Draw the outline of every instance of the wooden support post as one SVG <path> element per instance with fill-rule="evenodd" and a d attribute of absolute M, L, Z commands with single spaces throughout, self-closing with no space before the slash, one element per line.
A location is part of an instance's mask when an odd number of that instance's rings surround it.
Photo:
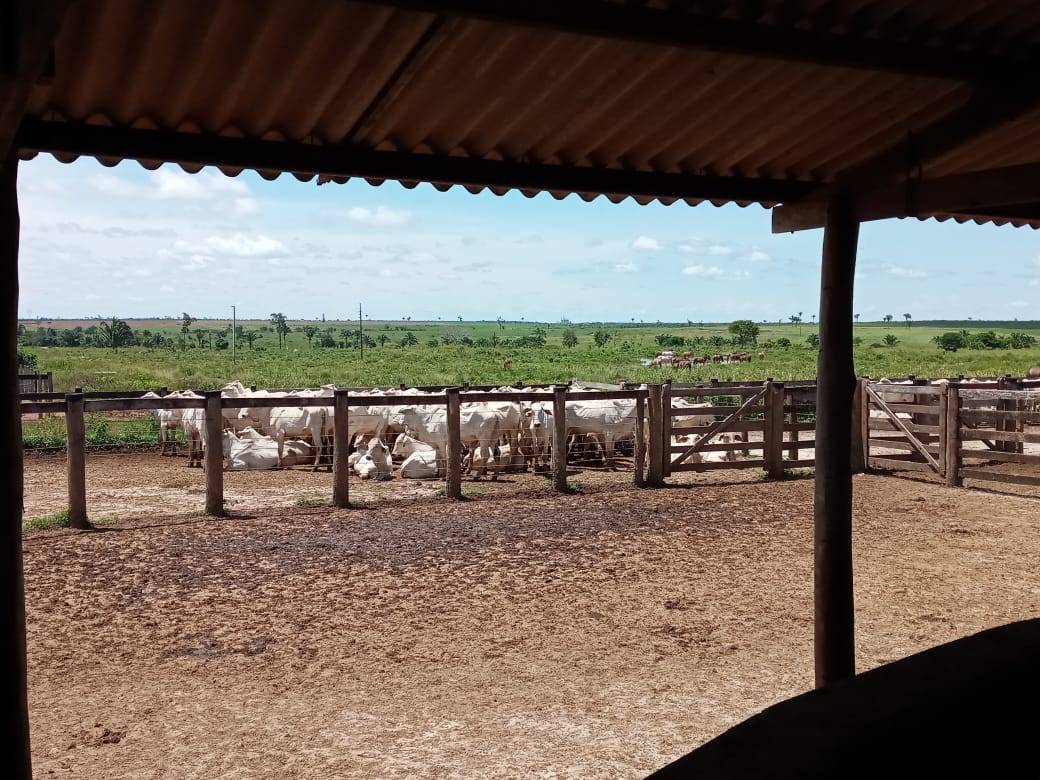
<path fill-rule="evenodd" d="M 24 583 L 22 555 L 22 531 L 24 486 L 23 463 L 23 440 L 18 373 L 17 331 L 18 321 L 18 258 L 20 223 L 17 193 L 18 158 L 14 150 L 0 149 L 0 334 L 0 440 L 7 442 L 0 450 L 0 481 L 4 486 L 0 496 L 3 520 L 0 524 L 0 680 L 0 714 L 9 725 L 0 738 L 0 752 L 7 777 L 17 780 L 32 778 L 27 697 Z"/>
<path fill-rule="evenodd" d="M 213 516 L 221 516 L 225 515 L 223 491 L 223 419 L 221 405 L 221 392 L 217 391 L 205 391 L 205 439 L 204 464 L 206 472 L 206 514 Z"/>
<path fill-rule="evenodd" d="M 634 475 L 633 479 L 635 487 L 641 487 L 645 486 L 644 471 L 644 463 L 646 451 L 645 433 L 646 405 L 645 399 L 641 395 L 636 398 L 636 422 L 634 456 Z"/>
<path fill-rule="evenodd" d="M 552 444 L 552 463 L 554 490 L 561 493 L 568 492 L 567 477 L 567 437 L 566 400 L 568 387 L 564 385 L 553 386 L 553 421 Z"/>
<path fill-rule="evenodd" d="M 347 389 L 335 389 L 334 394 L 334 407 L 333 472 L 333 506 L 340 508 L 349 508 L 349 480 L 350 466 L 348 462 L 350 440 L 349 429 L 349 394 Z"/>
<path fill-rule="evenodd" d="M 799 431 L 793 427 L 797 424 L 797 408 L 796 395 L 792 393 L 786 398 L 785 403 L 789 402 L 791 409 L 788 419 L 792 427 L 788 435 L 789 442 L 795 446 L 787 446 L 787 452 L 789 460 L 798 460 L 800 448 L 796 445 L 800 437 Z"/>
<path fill-rule="evenodd" d="M 445 389 L 447 414 L 446 481 L 446 496 L 456 500 L 462 500 L 461 473 L 462 448 L 461 443 L 460 416 L 461 404 L 459 387 Z"/>
<path fill-rule="evenodd" d="M 1008 421 L 1007 429 L 1011 432 L 1020 433 L 1024 433 L 1025 421 L 1018 419 Z M 1024 408 L 1020 398 L 1007 400 L 1009 411 L 1019 412 Z M 1008 442 L 1010 451 L 1019 454 L 1024 454 L 1024 441 Z M 1007 383 L 1009 390 L 1018 391 L 1022 390 L 1022 380 L 1018 378 L 1010 378 Z"/>
<path fill-rule="evenodd" d="M 823 245 L 819 331 L 814 529 L 815 677 L 817 688 L 853 676 L 855 671 L 853 571 L 852 564 L 852 482 L 850 457 L 852 405 L 855 382 L 852 342 L 854 276 L 859 227 L 851 198 L 838 194 L 828 203 Z"/>
<path fill-rule="evenodd" d="M 857 383 L 857 388 L 861 396 L 860 417 L 860 433 L 862 448 L 863 473 L 867 472 L 869 468 L 870 446 L 870 431 L 869 427 L 870 411 L 870 397 L 867 391 L 871 381 L 869 377 L 863 377 Z"/>
<path fill-rule="evenodd" d="M 783 383 L 767 381 L 764 400 L 763 440 L 765 467 L 767 474 L 770 478 L 779 479 L 784 476 L 783 455 L 784 401 L 785 392 Z"/>
<path fill-rule="evenodd" d="M 961 447 L 960 434 L 960 408 L 959 389 L 955 384 L 947 387 L 946 402 L 946 415 L 945 438 L 943 445 L 945 449 L 945 484 L 950 487 L 958 487 L 962 486 L 961 470 L 962 462 L 959 452 Z"/>
<path fill-rule="evenodd" d="M 88 519 L 86 493 L 85 459 L 86 453 L 84 410 L 84 394 L 80 392 L 66 394 L 67 478 L 69 523 L 70 527 L 78 529 L 87 529 L 91 527 Z"/>
<path fill-rule="evenodd" d="M 649 455 L 648 476 L 647 482 L 653 486 L 663 485 L 664 467 L 662 460 L 664 454 L 663 439 L 663 388 L 661 384 L 650 384 L 648 388 L 649 426 L 649 434 L 648 451 Z M 668 452 L 669 460 L 672 453 Z"/>
<path fill-rule="evenodd" d="M 667 477 L 671 475 L 671 469 L 672 415 L 672 379 L 666 379 L 662 389 L 662 435 L 661 439 L 662 453 L 662 476 Z"/>

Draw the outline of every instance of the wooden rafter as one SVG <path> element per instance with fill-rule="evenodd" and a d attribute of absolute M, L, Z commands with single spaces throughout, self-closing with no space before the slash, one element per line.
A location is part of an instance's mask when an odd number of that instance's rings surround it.
<path fill-rule="evenodd" d="M 22 151 L 43 152 L 219 166 L 246 169 L 268 169 L 307 175 L 419 181 L 477 187 L 492 187 L 676 199 L 732 200 L 775 203 L 797 198 L 815 188 L 809 182 L 648 172 L 576 166 L 575 167 L 402 152 L 377 151 L 355 146 L 328 146 L 150 130 L 25 119 L 15 141 Z"/>

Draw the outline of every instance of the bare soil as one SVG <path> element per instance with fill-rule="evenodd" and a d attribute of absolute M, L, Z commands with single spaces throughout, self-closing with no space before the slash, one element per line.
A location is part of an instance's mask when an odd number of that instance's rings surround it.
<path fill-rule="evenodd" d="M 638 777 L 686 752 L 740 720 L 812 685 L 812 480 L 744 481 L 732 473 L 658 491 L 627 488 L 618 477 L 582 475 L 588 494 L 558 497 L 534 486 L 457 503 L 422 496 L 351 510 L 319 508 L 259 509 L 266 496 L 291 495 L 311 484 L 308 471 L 229 474 L 229 496 L 252 495 L 222 520 L 184 516 L 193 506 L 165 505 L 162 492 L 201 488 L 200 473 L 136 455 L 113 457 L 105 491 L 168 472 L 161 486 L 118 497 L 138 513 L 95 532 L 29 532 L 24 540 L 31 709 L 35 776 L 91 778 L 556 778 Z M 880 476 L 856 477 L 855 534 L 859 670 L 867 669 L 929 646 L 1040 612 L 1037 501 Z M 62 503 L 45 495 L 54 465 L 44 460 L 27 465 L 27 507 Z"/>

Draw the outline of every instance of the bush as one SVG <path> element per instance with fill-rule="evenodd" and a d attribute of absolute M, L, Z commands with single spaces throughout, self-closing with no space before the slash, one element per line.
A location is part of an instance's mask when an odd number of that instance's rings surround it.
<path fill-rule="evenodd" d="M 893 334 L 886 334 L 883 341 L 886 346 L 891 347 L 895 346 L 900 340 Z"/>
<path fill-rule="evenodd" d="M 685 341 L 683 337 L 677 336 L 673 336 L 669 334 L 660 334 L 654 337 L 657 345 L 663 348 L 673 348 L 677 347 L 681 348 L 685 345 Z"/>
<path fill-rule="evenodd" d="M 948 352 L 954 352 L 966 346 L 966 339 L 962 333 L 954 332 L 947 332 L 940 335 L 933 337 L 932 341 L 941 349 Z"/>
<path fill-rule="evenodd" d="M 806 339 L 806 343 L 812 347 L 818 349 L 820 342 L 819 335 L 815 333 L 809 335 Z"/>

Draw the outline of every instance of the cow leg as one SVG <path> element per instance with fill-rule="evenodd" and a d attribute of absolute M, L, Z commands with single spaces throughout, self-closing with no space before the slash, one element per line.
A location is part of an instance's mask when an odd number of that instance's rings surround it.
<path fill-rule="evenodd" d="M 614 461 L 614 451 L 615 447 L 614 436 L 612 432 L 607 431 L 603 433 L 604 460 L 606 468 L 610 471 L 617 471 Z"/>

